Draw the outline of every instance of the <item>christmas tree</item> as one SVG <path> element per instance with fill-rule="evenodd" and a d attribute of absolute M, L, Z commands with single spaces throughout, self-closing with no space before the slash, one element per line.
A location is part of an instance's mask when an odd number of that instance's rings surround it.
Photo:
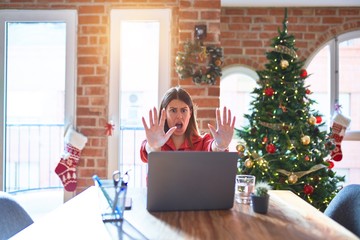
<path fill-rule="evenodd" d="M 344 177 L 339 177 L 332 169 L 334 164 L 329 156 L 330 152 L 335 146 L 330 134 L 325 130 L 321 130 L 325 123 L 322 120 L 322 116 L 318 111 L 310 108 L 316 102 L 310 98 L 311 92 L 309 86 L 305 86 L 305 79 L 309 76 L 304 68 L 304 61 L 299 60 L 296 52 L 294 36 L 287 33 L 287 12 L 285 8 L 285 17 L 283 23 L 283 28 L 278 30 L 278 36 L 272 39 L 272 50 L 266 53 L 268 63 L 265 64 L 265 70 L 257 71 L 259 77 L 258 86 L 252 92 L 254 99 L 251 103 L 251 113 L 243 116 L 249 120 L 249 125 L 236 130 L 236 134 L 239 139 L 237 150 L 239 154 L 239 161 L 238 170 L 240 174 L 250 174 L 256 176 L 256 181 L 267 181 L 273 189 L 290 190 L 311 204 L 320 211 L 324 211 L 329 203 L 340 189 L 340 182 L 344 181 Z"/>

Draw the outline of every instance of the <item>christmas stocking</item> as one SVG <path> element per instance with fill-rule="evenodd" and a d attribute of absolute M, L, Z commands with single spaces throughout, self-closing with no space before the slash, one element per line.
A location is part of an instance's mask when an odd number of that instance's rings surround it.
<path fill-rule="evenodd" d="M 337 161 L 341 161 L 343 156 L 342 154 L 341 147 L 341 143 L 345 134 L 345 132 L 350 123 L 351 120 L 340 113 L 338 113 L 335 117 L 333 121 L 331 138 L 333 138 L 335 142 L 336 146 L 334 150 L 332 150 L 330 154 L 333 160 Z"/>
<path fill-rule="evenodd" d="M 80 156 L 80 152 L 84 147 L 87 141 L 87 137 L 77 132 L 71 127 L 66 131 L 64 142 L 65 146 L 64 147 L 64 153 L 60 161 L 55 169 L 55 173 L 58 175 L 61 180 L 66 191 L 72 192 L 76 189 L 77 181 L 76 173 L 76 169 Z"/>

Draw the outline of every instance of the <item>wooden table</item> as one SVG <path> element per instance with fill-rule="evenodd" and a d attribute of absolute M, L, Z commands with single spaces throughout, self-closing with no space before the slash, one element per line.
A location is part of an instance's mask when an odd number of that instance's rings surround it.
<path fill-rule="evenodd" d="M 249 239 L 302 239 L 310 240 L 329 239 L 343 240 L 358 239 L 356 236 L 340 225 L 317 210 L 290 191 L 270 191 L 270 204 L 268 213 L 265 215 L 254 213 L 249 205 L 244 205 L 235 203 L 233 208 L 229 210 L 209 211 L 156 212 L 149 213 L 146 209 L 146 189 L 129 189 L 128 194 L 133 199 L 132 210 L 126 211 L 124 225 L 126 232 L 138 239 Z M 100 202 L 104 200 L 96 187 L 91 187 L 86 190 L 57 209 L 16 235 L 13 239 L 131 239 L 128 235 L 124 235 L 120 228 L 114 224 L 103 224 L 101 216 Z"/>

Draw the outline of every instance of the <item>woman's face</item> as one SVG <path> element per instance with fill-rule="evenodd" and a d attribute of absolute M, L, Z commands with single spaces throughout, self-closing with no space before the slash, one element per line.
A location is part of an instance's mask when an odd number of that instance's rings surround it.
<path fill-rule="evenodd" d="M 188 105 L 182 101 L 177 99 L 173 99 L 168 105 L 165 110 L 166 110 L 166 118 L 169 128 L 176 126 L 177 128 L 175 132 L 173 133 L 176 135 L 180 135 L 184 134 L 187 128 L 192 113 Z"/>

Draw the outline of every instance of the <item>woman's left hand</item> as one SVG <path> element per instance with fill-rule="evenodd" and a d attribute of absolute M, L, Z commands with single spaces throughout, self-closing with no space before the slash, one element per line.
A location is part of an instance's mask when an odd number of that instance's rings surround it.
<path fill-rule="evenodd" d="M 208 124 L 208 126 L 215 140 L 215 144 L 216 146 L 219 150 L 223 150 L 227 149 L 233 137 L 236 117 L 234 115 L 233 119 L 231 115 L 231 110 L 224 107 L 223 110 L 223 114 L 221 119 L 220 113 L 220 109 L 218 107 L 216 110 L 216 120 L 217 126 L 216 130 L 215 127 L 210 124 Z"/>

